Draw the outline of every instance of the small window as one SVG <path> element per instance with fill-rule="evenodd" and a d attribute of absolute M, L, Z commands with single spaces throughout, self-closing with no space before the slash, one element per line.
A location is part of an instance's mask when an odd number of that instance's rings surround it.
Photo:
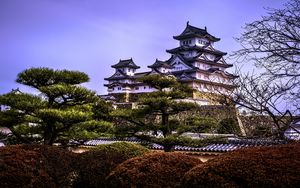
<path fill-rule="evenodd" d="M 144 89 L 146 89 L 146 86 L 144 86 Z"/>
<path fill-rule="evenodd" d="M 139 87 L 135 87 L 135 90 L 139 90 Z"/>
<path fill-rule="evenodd" d="M 118 90 L 121 90 L 123 88 L 119 87 L 118 86 Z"/>

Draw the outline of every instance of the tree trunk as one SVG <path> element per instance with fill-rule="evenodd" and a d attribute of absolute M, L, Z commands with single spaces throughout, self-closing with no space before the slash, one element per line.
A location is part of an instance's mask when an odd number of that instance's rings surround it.
<path fill-rule="evenodd" d="M 47 124 L 44 131 L 44 145 L 51 145 L 54 143 L 50 140 L 52 140 L 53 132 L 53 126 L 51 124 Z"/>
<path fill-rule="evenodd" d="M 169 114 L 167 114 L 163 113 L 162 116 L 162 126 L 166 128 L 164 134 L 164 136 L 166 136 L 172 133 L 171 132 L 169 125 Z"/>

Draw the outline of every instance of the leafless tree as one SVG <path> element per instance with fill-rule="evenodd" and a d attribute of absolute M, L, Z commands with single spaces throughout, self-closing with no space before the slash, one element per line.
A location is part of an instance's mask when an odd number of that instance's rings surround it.
<path fill-rule="evenodd" d="M 266 115 L 270 117 L 275 127 L 276 136 L 279 138 L 283 138 L 284 130 L 289 126 L 293 116 L 290 110 L 290 106 L 287 105 L 286 98 L 287 93 L 291 90 L 291 86 L 278 83 L 273 83 L 267 82 L 263 79 L 261 79 L 260 75 L 256 76 L 255 74 L 245 74 L 239 73 L 240 77 L 234 81 L 238 87 L 234 90 L 230 96 L 230 98 L 237 106 L 248 110 L 258 115 Z"/>
<path fill-rule="evenodd" d="M 255 85 L 247 86 L 241 83 L 244 89 L 253 89 L 250 93 L 259 100 L 264 98 L 264 100 L 274 97 L 267 102 L 276 101 L 285 101 L 294 106 L 294 113 L 299 113 L 300 107 L 300 0 L 291 0 L 284 5 L 284 8 L 280 9 L 275 9 L 267 8 L 267 15 L 258 20 L 245 25 L 244 31 L 245 30 L 237 40 L 242 46 L 242 48 L 233 54 L 237 61 L 246 64 L 254 64 L 261 72 L 260 76 L 252 77 L 248 75 L 243 79 L 246 83 Z M 258 105 L 264 106 L 266 101 L 256 101 Z M 270 104 L 273 109 L 275 104 Z M 259 91 L 263 92 L 260 94 L 257 92 Z"/>

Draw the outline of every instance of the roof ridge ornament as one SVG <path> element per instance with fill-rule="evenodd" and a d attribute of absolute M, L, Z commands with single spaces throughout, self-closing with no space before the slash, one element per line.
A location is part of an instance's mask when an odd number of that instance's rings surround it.
<path fill-rule="evenodd" d="M 189 26 L 189 21 L 187 21 L 187 26 Z"/>

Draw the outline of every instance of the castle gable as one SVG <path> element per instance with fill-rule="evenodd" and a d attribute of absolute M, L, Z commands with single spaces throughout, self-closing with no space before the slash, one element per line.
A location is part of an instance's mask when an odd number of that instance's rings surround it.
<path fill-rule="evenodd" d="M 175 71 L 179 71 L 192 69 L 192 67 L 191 67 L 184 62 L 182 58 L 180 58 L 177 56 L 175 56 L 170 62 L 171 67 L 172 65 L 172 69 L 170 70 Z"/>

